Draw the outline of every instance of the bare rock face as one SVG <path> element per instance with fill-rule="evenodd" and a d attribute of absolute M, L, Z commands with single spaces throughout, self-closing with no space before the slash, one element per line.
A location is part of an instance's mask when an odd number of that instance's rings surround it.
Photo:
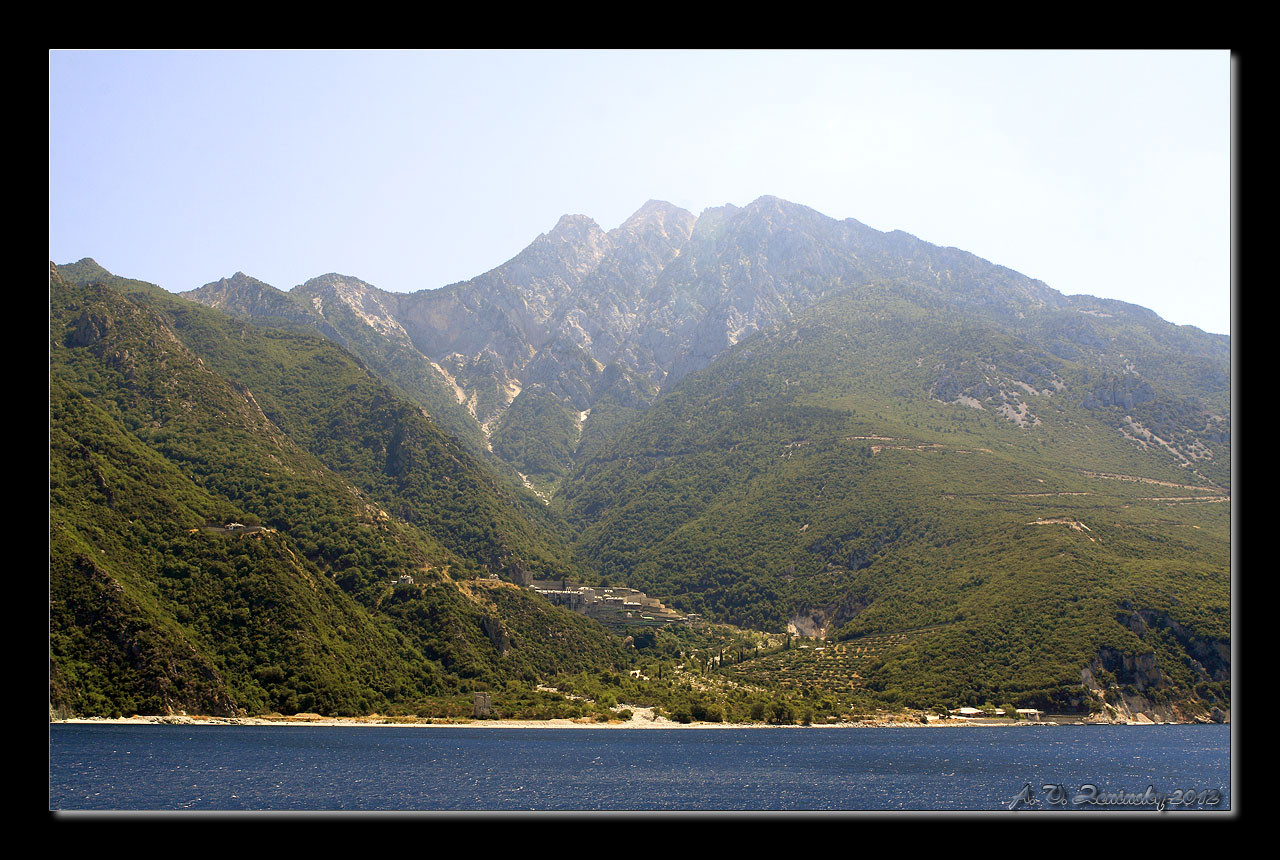
<path fill-rule="evenodd" d="M 307 307 L 292 300 L 288 294 L 266 283 L 237 271 L 232 277 L 213 282 L 185 294 L 189 298 L 241 318 L 250 319 L 272 318 L 300 324 L 310 324 L 318 321 L 316 314 Z M 323 332 L 332 339 L 338 340 L 337 331 L 330 327 Z"/>
<path fill-rule="evenodd" d="M 1230 643 L 1226 640 L 1194 636 L 1181 624 L 1164 612 L 1144 609 L 1135 611 L 1128 618 L 1127 624 L 1133 632 L 1141 637 L 1167 630 L 1192 659 L 1191 667 L 1197 682 L 1204 681 L 1222 682 L 1230 680 L 1231 666 Z"/>
<path fill-rule="evenodd" d="M 820 638 L 826 635 L 830 622 L 826 612 L 820 608 L 806 612 L 793 615 L 788 621 L 787 629 L 790 634 L 813 638 Z"/>
<path fill-rule="evenodd" d="M 1095 674 L 1101 669 L 1114 674 L 1119 684 L 1132 686 L 1140 692 L 1150 689 L 1158 689 L 1167 685 L 1154 653 L 1126 654 L 1110 648 L 1103 648 L 1095 659 L 1092 668 Z"/>
<path fill-rule="evenodd" d="M 77 318 L 74 329 L 68 339 L 68 345 L 73 346 L 90 346 L 102 340 L 111 325 L 111 320 L 103 315 L 93 314 L 86 310 Z"/>
<path fill-rule="evenodd" d="M 1162 693 L 1173 686 L 1163 669 L 1155 652 L 1125 652 L 1115 648 L 1103 648 L 1081 674 L 1082 686 L 1093 695 L 1100 705 L 1099 719 L 1122 722 L 1184 722 L 1204 715 L 1184 713 L 1180 704 Z M 1229 681 L 1230 677 L 1230 650 L 1228 641 L 1195 637 L 1165 612 L 1143 609 L 1124 614 L 1117 619 L 1141 640 L 1152 641 L 1151 637 L 1170 636 L 1177 642 L 1194 675 L 1192 683 Z M 1228 719 L 1227 712 L 1213 705 L 1207 719 L 1218 723 Z"/>
<path fill-rule="evenodd" d="M 481 621 L 481 626 L 484 632 L 501 656 L 505 656 L 510 649 L 510 639 L 500 620 L 485 615 Z"/>
<path fill-rule="evenodd" d="M 1111 379 L 1097 388 L 1086 397 L 1083 404 L 1086 408 L 1093 409 L 1109 406 L 1118 406 L 1125 410 L 1132 410 L 1134 406 L 1154 399 L 1155 394 L 1150 384 L 1143 380 L 1131 377 Z"/>
<path fill-rule="evenodd" d="M 615 363 L 662 386 L 704 366 L 748 334 L 788 319 L 865 269 L 856 248 L 881 235 L 853 221 L 837 222 L 809 209 L 767 196 L 744 208 L 729 206 L 708 210 L 699 217 L 665 202 L 649 201 L 617 228 L 606 233 L 587 216 L 567 215 L 508 262 L 467 282 L 407 295 L 386 294 L 355 279 L 326 276 L 295 289 L 295 299 L 353 341 L 350 319 L 338 319 L 340 308 L 388 338 L 403 338 L 444 371 L 481 423 L 493 420 L 528 386 L 539 382 L 581 411 L 593 403 L 604 367 Z M 192 297 L 225 307 L 225 290 L 211 285 Z"/>
<path fill-rule="evenodd" d="M 567 411 L 590 413 L 615 380 L 605 370 L 616 365 L 645 395 L 639 408 L 752 335 L 788 323 L 826 298 L 874 284 L 908 284 L 909 299 L 940 314 L 969 316 L 1040 344 L 1051 355 L 1088 363 L 1099 370 L 1088 390 L 1065 393 L 1055 368 L 1012 352 L 980 365 L 939 368 L 929 397 L 996 413 L 1024 428 L 1035 428 L 1055 397 L 1070 396 L 1092 410 L 1119 411 L 1113 424 L 1137 445 L 1172 445 L 1192 467 L 1213 460 L 1208 446 L 1228 441 L 1229 378 L 1220 370 L 1226 339 L 1177 334 L 1191 359 L 1173 370 L 1160 360 L 1133 363 L 1151 337 L 1145 333 L 1125 345 L 1115 325 L 1161 323 L 1146 309 L 1091 297 L 1065 297 L 1045 284 L 957 249 L 938 247 L 901 231 L 881 232 L 852 219 L 837 220 L 800 205 L 766 195 L 743 207 L 727 205 L 693 213 L 653 199 L 608 233 L 586 215 L 566 215 L 510 260 L 468 281 L 408 294 L 390 294 L 350 276 L 325 275 L 284 293 L 240 273 L 192 292 L 190 297 L 238 315 L 308 325 L 341 344 L 417 400 L 436 420 L 475 447 L 492 449 L 494 433 L 523 391 L 558 397 Z M 1189 372 L 1189 367 L 1211 385 L 1211 398 L 1201 405 L 1168 396 L 1160 387 L 1160 374 Z M 86 319 L 77 336 L 94 338 L 96 321 Z M 581 427 L 580 439 L 594 439 L 590 426 Z"/>

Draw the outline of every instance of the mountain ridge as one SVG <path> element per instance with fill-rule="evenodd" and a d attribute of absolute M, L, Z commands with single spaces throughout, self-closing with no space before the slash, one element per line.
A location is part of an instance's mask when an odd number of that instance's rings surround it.
<path fill-rule="evenodd" d="M 465 585 L 499 570 L 506 579 L 572 573 L 569 555 L 542 505 L 479 466 L 456 440 L 436 430 L 420 409 L 380 384 L 356 359 L 315 333 L 255 327 L 141 283 L 102 278 L 85 265 L 86 283 L 69 283 L 51 268 L 50 617 L 51 711 L 235 714 L 311 710 L 352 715 L 406 708 L 458 710 L 473 685 L 528 685 L 532 678 L 577 668 L 602 670 L 622 660 L 621 646 L 583 619 L 519 588 L 479 603 Z"/>
<path fill-rule="evenodd" d="M 882 280 L 908 279 L 920 298 L 942 313 L 975 314 L 999 322 L 1021 337 L 1046 343 L 1051 352 L 1118 372 L 1147 374 L 1173 382 L 1171 367 L 1216 378 L 1209 403 L 1220 415 L 1229 410 L 1228 382 L 1223 371 L 1188 367 L 1188 361 L 1219 362 L 1229 355 L 1229 338 L 1167 324 L 1147 309 L 1114 300 L 1062 295 L 1044 283 L 959 249 L 932 245 L 900 230 L 883 233 L 850 218 L 839 221 L 768 194 L 743 207 L 712 207 L 697 216 L 664 201 L 650 200 L 608 234 L 586 215 L 567 215 L 510 260 L 465 282 L 411 293 L 390 293 L 344 275 L 351 287 L 340 301 L 314 307 L 314 279 L 284 294 L 323 317 L 344 301 L 357 317 L 344 325 L 312 318 L 310 324 L 348 348 L 358 327 L 398 326 L 406 352 L 421 353 L 420 383 L 408 393 L 478 449 L 491 448 L 491 436 L 510 420 L 509 407 L 521 393 L 558 398 L 567 416 L 592 410 L 604 368 L 615 363 L 631 377 L 645 377 L 640 389 L 661 392 L 750 334 L 787 321 L 827 296 Z M 249 318 L 266 319 L 252 294 L 237 302 L 217 297 L 210 285 L 184 295 Z M 1172 363 L 1158 341 L 1176 341 L 1180 357 Z M 569 433 L 567 417 L 558 432 Z M 1184 398 L 1192 388 L 1179 384 Z M 367 303 L 381 310 L 366 314 Z"/>
<path fill-rule="evenodd" d="M 190 299 L 274 334 L 200 340 L 202 361 L 232 381 L 232 392 L 290 438 L 318 440 L 328 468 L 350 469 L 392 516 L 511 581 L 547 576 L 572 559 L 573 575 L 640 588 L 683 611 L 760 630 L 790 629 L 844 644 L 907 637 L 844 681 L 889 703 L 1016 701 L 1070 709 L 1090 707 L 1179 719 L 1229 704 L 1231 338 L 1165 322 L 1150 310 L 1114 300 L 1062 295 L 1047 284 L 973 255 L 764 195 L 746 206 L 711 207 L 698 215 L 653 199 L 608 233 L 586 215 L 567 215 L 511 259 L 465 282 L 414 293 L 389 293 L 351 276 L 327 273 L 285 292 L 238 272 L 165 304 L 187 339 L 219 327 L 180 309 Z M 464 461 L 502 496 L 528 486 L 540 495 L 539 509 L 469 524 L 455 502 L 448 525 L 432 522 L 452 460 Z M 103 281 L 155 300 L 154 286 L 127 286 L 87 258 L 62 268 L 76 284 Z M 271 358 L 287 376 L 273 377 L 251 359 L 289 343 L 325 359 L 305 373 L 297 358 Z M 103 320 L 88 311 L 68 324 L 65 346 L 78 356 L 102 332 Z M 329 371 L 346 361 L 387 387 L 382 393 L 340 380 Z M 372 588 L 362 573 L 338 574 L 346 589 Z M 458 440 L 427 443 L 426 421 Z M 347 359 L 317 349 L 315 333 L 341 348 Z M 318 400 L 309 385 L 325 380 L 330 392 Z"/>

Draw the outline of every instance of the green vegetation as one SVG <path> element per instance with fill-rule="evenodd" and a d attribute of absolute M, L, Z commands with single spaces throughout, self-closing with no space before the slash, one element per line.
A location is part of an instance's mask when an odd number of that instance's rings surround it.
<path fill-rule="evenodd" d="M 70 286 L 55 276 L 51 288 L 51 706 L 81 714 L 186 711 L 219 714 L 311 711 L 342 715 L 403 710 L 432 714 L 479 685 L 531 681 L 554 670 L 612 667 L 626 659 L 620 643 L 586 620 L 509 583 L 479 579 L 494 571 L 510 577 L 565 572 L 558 539 L 541 504 L 490 477 L 414 408 L 396 400 L 335 346 L 313 336 L 254 328 L 139 284 Z M 230 521 L 256 527 L 239 531 L 210 528 Z"/>
<path fill-rule="evenodd" d="M 818 306 L 794 325 L 746 340 L 705 370 L 685 378 L 564 485 L 554 504 L 578 532 L 579 557 L 591 560 L 601 575 L 662 596 L 671 606 L 742 626 L 779 630 L 793 618 L 808 619 L 840 643 L 894 633 L 912 634 L 872 662 L 855 687 L 887 704 L 925 709 L 940 697 L 957 704 L 979 704 L 987 699 L 1058 708 L 1079 707 L 1080 672 L 1106 648 L 1133 655 L 1155 651 L 1171 694 L 1186 697 L 1214 670 L 1195 666 L 1186 644 L 1228 641 L 1230 504 L 1222 474 L 1207 467 L 1230 458 L 1224 443 L 1200 439 L 1213 458 L 1191 467 L 1164 449 L 1142 451 L 1083 403 L 1097 374 L 980 325 L 945 323 L 903 301 L 898 283 L 879 294 L 847 293 Z M 1136 635 L 1124 625 L 1125 607 L 1166 614 L 1185 632 L 1183 646 Z M 773 686 L 782 680 L 758 665 L 753 678 Z"/>
<path fill-rule="evenodd" d="M 536 486 L 552 489 L 570 468 L 581 432 L 577 412 L 550 391 L 539 387 L 522 393 L 504 413 L 491 438 L 494 452 L 528 476 Z"/>
<path fill-rule="evenodd" d="M 551 385 L 530 384 L 494 426 L 492 456 L 455 410 L 433 408 L 455 396 L 412 348 L 351 320 L 328 333 L 286 294 L 260 293 L 271 326 L 253 325 L 81 262 L 50 277 L 50 707 L 75 714 L 300 712 L 467 717 L 475 691 L 492 695 L 492 715 L 613 719 L 622 707 L 652 707 L 676 721 L 818 723 L 965 705 L 1086 712 L 1105 700 L 1190 717 L 1230 705 L 1230 418 L 1220 357 L 1199 338 L 1177 334 L 1178 361 L 1140 316 L 1110 305 L 1111 318 L 1037 309 L 1012 279 L 983 282 L 1009 301 L 959 316 L 957 298 L 907 276 L 838 291 L 790 323 L 749 337 L 659 395 L 651 382 L 615 364 L 600 369 L 588 420 Z M 532 578 L 631 585 L 712 623 L 612 632 L 523 588 Z M 494 463 L 499 456 L 554 498 L 549 506 Z M 588 362 L 575 347 L 558 359 Z"/>

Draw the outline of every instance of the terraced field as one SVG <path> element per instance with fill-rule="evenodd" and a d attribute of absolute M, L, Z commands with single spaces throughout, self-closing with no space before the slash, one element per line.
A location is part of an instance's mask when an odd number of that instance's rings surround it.
<path fill-rule="evenodd" d="M 910 642 L 924 630 L 870 635 L 845 642 L 807 643 L 725 668 L 723 674 L 736 682 L 768 688 L 779 688 L 812 694 L 849 694 L 863 686 L 867 680 L 869 667 L 883 655 Z"/>

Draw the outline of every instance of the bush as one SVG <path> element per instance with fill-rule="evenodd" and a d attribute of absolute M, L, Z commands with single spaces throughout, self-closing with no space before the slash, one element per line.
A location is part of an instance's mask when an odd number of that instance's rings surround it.
<path fill-rule="evenodd" d="M 770 722 L 776 724 L 791 725 L 796 722 L 796 717 L 792 706 L 786 702 L 775 702 L 771 708 L 771 717 Z"/>
<path fill-rule="evenodd" d="M 693 718 L 698 721 L 718 723 L 724 721 L 724 709 L 719 705 L 714 703 L 708 704 L 698 702 L 692 706 L 691 711 Z"/>

